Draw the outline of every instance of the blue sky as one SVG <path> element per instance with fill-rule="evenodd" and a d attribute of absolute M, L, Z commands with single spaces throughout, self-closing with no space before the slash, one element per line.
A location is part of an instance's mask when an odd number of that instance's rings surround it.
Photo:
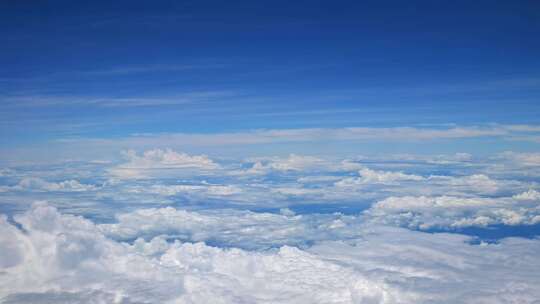
<path fill-rule="evenodd" d="M 0 1 L 0 303 L 310 303 L 387 303 L 537 303 L 540 296 L 540 44 L 540 2 L 533 1 Z"/>
<path fill-rule="evenodd" d="M 540 116 L 540 82 L 538 54 L 540 50 L 538 4 L 533 1 L 461 1 L 449 3 L 387 1 L 381 2 L 250 2 L 225 3 L 202 1 L 191 2 L 160 1 L 151 3 L 124 1 L 75 4 L 68 1 L 36 2 L 2 2 L 1 18 L 3 46 L 0 52 L 1 126 L 2 146 L 21 148 L 67 138 L 121 138 L 135 134 L 240 132 L 258 129 L 336 128 L 349 127 L 443 127 L 450 125 L 519 124 L 536 125 Z M 494 144 L 495 150 L 531 149 L 531 143 Z"/>

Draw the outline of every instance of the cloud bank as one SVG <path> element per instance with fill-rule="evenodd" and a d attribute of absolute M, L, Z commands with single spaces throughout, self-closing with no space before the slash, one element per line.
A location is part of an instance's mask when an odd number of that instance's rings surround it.
<path fill-rule="evenodd" d="M 510 152 L 483 158 L 464 153 L 428 156 L 406 155 L 342 158 L 294 154 L 240 159 L 213 158 L 166 149 L 151 149 L 141 153 L 127 151 L 122 162 L 71 162 L 42 166 L 21 166 L 4 169 L 1 177 L 0 256 L 0 302 L 5 303 L 499 303 L 537 303 L 540 267 L 537 256 L 540 240 L 530 233 L 529 239 L 503 237 L 492 239 L 462 235 L 464 229 L 521 229 L 531 231 L 540 227 L 540 197 L 534 154 Z"/>
<path fill-rule="evenodd" d="M 366 213 L 369 220 L 406 227 L 423 229 L 438 228 L 460 228 L 474 226 L 485 227 L 491 225 L 534 225 L 540 223 L 540 200 L 536 198 L 524 203 L 523 198 L 529 198 L 530 191 L 516 195 L 516 200 L 509 198 L 498 198 L 494 199 L 484 198 L 463 198 L 447 196 L 433 197 L 427 197 L 423 196 L 417 197 L 406 196 L 402 197 L 390 197 L 374 204 Z"/>
<path fill-rule="evenodd" d="M 147 241 L 139 239 L 130 244 L 116 241 L 104 235 L 94 223 L 77 216 L 63 215 L 53 208 L 43 204 L 36 204 L 27 212 L 14 218 L 19 227 L 7 221 L 5 217 L 0 218 L 1 254 L 0 297 L 4 303 L 49 303 L 53 302 L 90 303 L 238 303 L 420 303 L 534 303 L 540 296 L 538 289 L 540 264 L 536 257 L 540 244 L 539 240 L 507 239 L 498 244 L 469 245 L 465 236 L 445 234 L 429 234 L 396 228 L 373 226 L 360 229 L 358 238 L 347 241 L 323 241 L 306 250 L 285 246 L 268 251 L 251 251 L 234 248 L 224 249 L 197 243 L 168 242 L 159 236 Z M 148 217 L 145 224 L 159 222 L 160 218 Z"/>
<path fill-rule="evenodd" d="M 128 178 L 145 178 L 153 176 L 157 174 L 163 174 L 168 171 L 172 170 L 179 171 L 177 170 L 195 171 L 214 170 L 219 168 L 219 165 L 204 155 L 196 155 L 192 156 L 184 153 L 179 153 L 169 149 L 163 150 L 159 149 L 147 150 L 140 156 L 133 150 L 124 151 L 126 162 L 110 169 L 109 173 L 114 177 L 123 179 Z"/>

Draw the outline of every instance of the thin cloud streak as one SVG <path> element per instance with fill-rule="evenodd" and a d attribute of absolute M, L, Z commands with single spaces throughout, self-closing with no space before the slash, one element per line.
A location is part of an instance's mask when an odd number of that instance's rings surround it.
<path fill-rule="evenodd" d="M 2 102 L 2 108 L 40 107 L 88 106 L 97 107 L 141 107 L 146 106 L 151 107 L 194 103 L 219 98 L 235 96 L 236 94 L 230 91 L 203 91 L 199 92 L 189 92 L 172 96 L 147 98 L 143 97 L 119 97 L 115 98 L 103 97 L 56 96 L 41 97 L 37 96 L 14 96 L 0 98 Z"/>
<path fill-rule="evenodd" d="M 520 126 L 518 132 L 513 125 L 495 125 L 491 126 L 469 126 L 445 128 L 427 128 L 405 127 L 376 128 L 368 127 L 283 129 L 254 130 L 241 132 L 217 133 L 204 134 L 196 133 L 137 134 L 127 137 L 117 139 L 95 138 L 61 139 L 57 142 L 76 143 L 90 142 L 96 144 L 107 144 L 120 143 L 132 145 L 151 144 L 157 145 L 179 143 L 190 145 L 203 146 L 255 144 L 294 142 L 339 141 L 364 141 L 387 142 L 411 142 L 429 140 L 458 139 L 488 137 L 495 137 L 505 139 L 520 135 L 523 140 L 534 140 L 538 135 L 536 131 L 537 126 Z"/>

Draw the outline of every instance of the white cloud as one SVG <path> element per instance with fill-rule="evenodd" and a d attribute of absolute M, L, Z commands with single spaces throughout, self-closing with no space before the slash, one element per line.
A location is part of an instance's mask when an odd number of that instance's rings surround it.
<path fill-rule="evenodd" d="M 326 189 L 316 188 L 311 188 L 291 187 L 273 187 L 271 190 L 272 193 L 275 193 L 286 196 L 290 196 L 313 197 L 319 197 L 319 198 L 325 195 L 325 193 Z"/>
<path fill-rule="evenodd" d="M 230 185 L 209 185 L 203 184 L 201 185 L 153 185 L 150 187 L 140 187 L 134 188 L 130 191 L 137 193 L 152 193 L 161 195 L 166 196 L 173 196 L 181 193 L 188 194 L 201 194 L 209 196 L 228 196 L 241 193 L 242 189 L 236 186 Z"/>
<path fill-rule="evenodd" d="M 219 169 L 219 165 L 205 155 L 191 155 L 176 152 L 170 149 L 163 150 L 159 149 L 145 151 L 140 157 L 134 150 L 129 150 L 124 153 L 127 162 L 110 169 L 108 173 L 117 178 L 143 178 L 151 176 L 155 174 L 163 173 L 170 169 L 181 170 L 192 170 L 207 171 Z"/>
<path fill-rule="evenodd" d="M 17 174 L 23 176 L 43 176 L 58 182 L 63 175 L 76 176 L 75 171 L 83 172 L 77 176 L 85 181 L 79 188 L 74 182 L 71 187 L 65 182 L 41 187 L 65 192 L 79 190 L 97 190 L 84 198 L 88 210 L 91 199 L 126 204 L 169 204 L 187 200 L 193 203 L 208 203 L 207 199 L 228 204 L 238 204 L 265 207 L 285 207 L 293 204 L 356 204 L 365 206 L 390 196 L 449 196 L 473 198 L 477 196 L 507 196 L 538 187 L 535 180 L 495 178 L 487 175 L 476 166 L 464 167 L 446 167 L 442 170 L 424 162 L 411 161 L 401 168 L 402 161 L 366 160 L 357 162 L 320 157 L 293 155 L 285 157 L 258 158 L 239 161 L 226 159 L 215 169 L 203 169 L 187 166 L 185 161 L 162 160 L 166 151 L 160 149 L 157 157 L 147 157 L 143 162 L 144 154 L 135 155 L 137 166 L 131 164 L 129 160 L 120 165 L 108 164 L 87 166 L 67 164 L 64 170 L 60 165 L 53 171 L 44 167 Z M 29 182 L 26 188 L 21 187 L 19 191 L 28 191 L 26 200 L 29 204 L 33 199 L 69 202 L 69 197 L 61 198 L 58 193 L 44 194 L 44 190 L 25 190 L 32 188 Z M 245 162 L 262 164 L 264 175 L 236 174 Z M 137 176 L 145 176 L 149 179 L 130 179 L 112 178 L 108 171 L 123 168 L 120 173 L 135 172 Z M 11 191 L 11 187 L 0 185 L 0 191 Z M 430 175 L 432 172 L 444 172 L 449 175 Z M 201 165 L 202 168 L 214 168 L 214 165 Z M 106 211 L 97 210 L 93 213 L 102 213 Z M 361 165 L 369 163 L 369 169 Z M 182 154 L 171 151 L 171 155 Z M 17 193 L 8 193 L 5 195 L 17 195 Z M 90 185 L 85 185 L 87 181 L 92 181 Z"/>
<path fill-rule="evenodd" d="M 389 190 L 395 193 L 414 195 L 422 194 L 425 195 L 450 195 L 461 196 L 490 195 L 523 189 L 527 184 L 522 182 L 511 180 L 501 180 L 493 179 L 484 174 L 475 174 L 462 176 L 436 175 L 432 175 L 425 177 L 414 174 L 407 174 L 400 171 L 392 171 L 374 170 L 366 168 L 360 170 L 357 177 L 346 177 L 334 183 L 336 189 L 328 188 L 327 191 L 339 191 L 339 188 L 346 188 L 353 192 L 375 187 L 380 190 Z"/>
<path fill-rule="evenodd" d="M 306 176 L 298 178 L 297 181 L 300 183 L 307 184 L 323 182 L 333 182 L 343 179 L 341 178 L 343 177 L 339 176 L 320 175 L 316 176 Z"/>
<path fill-rule="evenodd" d="M 166 242 L 162 236 L 146 242 L 139 238 L 132 244 L 120 243 L 105 237 L 93 223 L 80 217 L 59 214 L 55 209 L 39 203 L 24 214 L 14 217 L 24 230 L 20 229 L 0 216 L 0 298 L 4 303 L 295 303 L 535 303 L 540 296 L 540 262 L 537 257 L 540 246 L 540 240 L 506 239 L 497 244 L 469 245 L 467 237 L 447 234 L 431 234 L 378 226 L 354 227 L 360 237 L 343 241 L 325 241 L 304 250 L 288 246 L 268 251 L 248 251 L 235 248 L 223 249 L 199 243 Z M 164 219 L 154 217 L 140 217 L 139 228 Z"/>
<path fill-rule="evenodd" d="M 407 227 L 417 229 L 444 228 L 458 228 L 474 226 L 482 227 L 499 224 L 510 225 L 530 225 L 540 223 L 540 203 L 523 204 L 510 198 L 464 198 L 447 196 L 431 197 L 421 196 L 417 197 L 411 196 L 390 197 L 376 203 L 365 212 L 366 220 L 382 223 Z"/>
<path fill-rule="evenodd" d="M 453 164 L 466 163 L 472 161 L 473 158 L 471 154 L 462 152 L 460 153 L 456 153 L 452 155 L 439 155 L 426 160 L 428 161 L 426 162 L 441 165 L 448 165 Z"/>
<path fill-rule="evenodd" d="M 194 212 L 167 207 L 167 208 L 140 209 L 130 213 L 117 215 L 117 223 L 99 225 L 99 229 L 106 235 L 116 239 L 132 239 L 142 235 L 147 239 L 161 235 L 167 235 L 192 242 L 205 241 L 212 241 L 231 246 L 247 248 L 262 248 L 280 245 L 301 245 L 307 242 L 346 238 L 356 235 L 353 227 L 357 227 L 361 224 L 356 217 L 337 214 L 305 216 L 297 215 L 285 210 L 282 214 L 262 213 L 223 209 Z"/>
<path fill-rule="evenodd" d="M 506 129 L 514 131 L 529 132 L 540 132 L 540 126 L 534 125 L 509 125 L 505 126 Z"/>
<path fill-rule="evenodd" d="M 484 194 L 496 193 L 501 187 L 506 185 L 483 174 L 472 174 L 474 175 L 462 176 L 443 176 L 433 175 L 428 178 L 428 183 L 431 186 L 440 186 L 448 189 L 445 193 L 473 192 Z"/>
<path fill-rule="evenodd" d="M 259 158 L 253 159 L 254 163 L 251 168 L 243 170 L 237 170 L 230 173 L 232 175 L 261 175 L 273 172 L 303 171 L 314 170 L 322 170 L 327 169 L 332 165 L 327 161 L 317 157 L 301 155 L 291 154 L 286 158 L 280 158 L 276 157 L 272 158 Z"/>
<path fill-rule="evenodd" d="M 37 191 L 66 192 L 76 192 L 93 191 L 99 189 L 93 185 L 82 184 L 78 181 L 74 180 L 67 180 L 59 182 L 49 182 L 40 178 L 26 177 L 21 179 L 17 185 L 9 187 L 10 186 L 5 186 L 1 189 L 4 191 Z"/>
<path fill-rule="evenodd" d="M 37 107 L 57 107 L 76 104 L 85 106 L 98 107 L 154 107 L 176 105 L 187 104 L 207 101 L 236 96 L 236 92 L 224 91 L 202 91 L 198 92 L 190 92 L 169 96 L 143 97 L 119 97 L 71 96 L 67 95 L 49 96 L 32 96 L 2 97 L 1 101 L 7 105 L 13 107 L 28 106 Z M 124 71 L 128 73 L 134 69 L 116 69 L 117 72 Z"/>
<path fill-rule="evenodd" d="M 8 168 L 0 168 L 0 177 L 8 176 L 14 174 L 14 171 Z"/>
<path fill-rule="evenodd" d="M 372 183 L 377 184 L 392 184 L 401 181 L 421 181 L 425 179 L 422 176 L 409 174 L 407 174 L 400 172 L 378 171 L 364 168 L 359 171 L 359 177 L 355 178 L 346 178 L 342 180 L 335 183 L 336 187 L 349 187 L 357 185 L 368 184 Z"/>
<path fill-rule="evenodd" d="M 540 153 L 533 153 L 535 152 L 524 153 L 508 151 L 489 158 L 484 164 L 485 168 L 485 172 L 491 175 L 495 175 L 505 177 L 512 176 L 516 176 L 528 178 L 532 177 L 535 178 L 540 177 Z"/>
<path fill-rule="evenodd" d="M 537 278 L 528 277 L 532 269 L 536 269 L 540 263 L 535 256 L 535 247 L 539 245 L 539 241 L 514 238 L 507 238 L 496 244 L 484 244 L 473 246 L 467 244 L 468 238 L 461 235 L 451 234 L 430 234 L 386 227 L 369 227 L 361 239 L 350 242 L 331 242 L 315 245 L 309 251 L 325 258 L 356 269 L 362 272 L 368 271 L 370 278 L 379 279 L 398 285 L 404 290 L 413 291 L 418 298 L 407 300 L 412 303 L 536 303 L 539 292 L 535 286 Z M 399 302 L 400 298 L 396 299 L 387 298 L 375 303 L 392 303 Z"/>
<path fill-rule="evenodd" d="M 537 191 L 532 189 L 529 189 L 528 191 L 517 194 L 513 196 L 514 199 L 519 200 L 526 200 L 524 201 L 531 200 L 540 200 L 540 192 Z"/>
<path fill-rule="evenodd" d="M 102 145 L 111 146 L 170 146 L 176 143 L 191 146 L 208 146 L 241 145 L 295 142 L 360 141 L 393 142 L 404 142 L 435 141 L 443 139 L 456 139 L 486 137 L 496 137 L 504 139 L 535 140 L 537 136 L 536 125 L 528 126 L 531 131 L 524 133 L 506 125 L 481 125 L 477 126 L 462 126 L 438 128 L 398 127 L 384 128 L 362 127 L 334 128 L 271 129 L 259 129 L 242 132 L 205 134 L 191 133 L 178 133 L 156 134 L 136 135 L 115 140 L 86 138 L 68 139 L 60 140 L 63 142 L 89 144 L 96 146 Z"/>
<path fill-rule="evenodd" d="M 124 245 L 106 239 L 91 222 L 78 217 L 58 214 L 53 208 L 41 204 L 35 206 L 27 213 L 14 218 L 24 228 L 24 232 L 18 229 L 4 219 L 0 219 L 0 235 L 7 240 L 0 243 L 0 252 L 9 253 L 1 255 L 2 275 L 0 275 L 0 298 L 3 302 L 34 303 L 44 301 L 82 303 L 112 303 L 145 302 L 151 299 L 161 302 L 181 293 L 182 278 L 174 275 L 166 269 L 158 269 L 159 265 L 154 261 L 144 258 L 129 250 Z M 31 302 L 31 293 L 36 295 Z"/>
<path fill-rule="evenodd" d="M 504 158 L 514 162 L 519 165 L 526 166 L 531 166 L 533 167 L 540 166 L 540 153 L 526 153 L 510 152 L 506 152 L 501 155 Z"/>

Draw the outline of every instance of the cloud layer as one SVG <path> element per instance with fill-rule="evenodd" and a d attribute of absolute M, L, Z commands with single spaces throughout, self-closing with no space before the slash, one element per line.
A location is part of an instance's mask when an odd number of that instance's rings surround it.
<path fill-rule="evenodd" d="M 540 244 L 539 240 L 508 239 L 498 244 L 476 246 L 467 244 L 466 237 L 446 234 L 429 234 L 401 229 L 375 226 L 359 229 L 360 237 L 346 241 L 321 242 L 306 250 L 285 246 L 269 251 L 248 251 L 234 248 L 223 249 L 199 243 L 168 242 L 159 236 L 147 241 L 138 239 L 131 244 L 117 242 L 105 236 L 95 224 L 80 217 L 61 214 L 47 205 L 36 204 L 27 212 L 15 217 L 18 227 L 7 221 L 4 217 L 0 219 L 1 243 L 0 265 L 2 269 L 0 293 L 3 303 L 40 303 L 59 302 L 82 303 L 206 303 L 430 303 L 534 303 L 540 295 L 538 290 L 540 265 L 536 257 Z M 149 217 L 139 225 L 155 224 L 160 218 Z"/>
<path fill-rule="evenodd" d="M 529 198 L 529 191 L 517 195 L 517 200 L 506 198 L 491 199 L 485 198 L 461 198 L 448 196 L 432 197 L 421 196 L 417 197 L 408 196 L 400 197 L 390 197 L 376 203 L 366 212 L 366 216 L 369 220 L 406 227 L 423 229 L 438 228 L 449 229 L 475 226 L 482 227 L 493 225 L 534 225 L 540 223 L 540 200 L 533 199 L 525 203 L 522 198 Z"/>
<path fill-rule="evenodd" d="M 164 150 L 156 149 L 146 151 L 140 156 L 133 150 L 124 151 L 124 155 L 127 161 L 124 163 L 110 169 L 108 173 L 117 178 L 145 178 L 157 175 L 162 175 L 171 170 L 187 170 L 189 171 L 212 170 L 220 168 L 216 163 L 204 155 L 196 155 L 192 156 L 184 153 L 179 153 L 169 149 Z"/>
<path fill-rule="evenodd" d="M 295 154 L 241 159 L 213 158 L 166 149 L 153 149 L 143 152 L 126 151 L 123 161 L 68 162 L 44 166 L 16 166 L 2 169 L 0 196 L 2 201 L 0 223 L 0 303 L 388 303 L 535 303 L 539 297 L 540 264 L 537 258 L 540 242 L 533 233 L 520 235 L 530 238 L 486 238 L 461 235 L 465 229 L 521 229 L 533 232 L 540 224 L 540 199 L 535 154 L 509 152 L 482 158 L 464 153 L 448 155 L 403 155 L 342 158 Z"/>

